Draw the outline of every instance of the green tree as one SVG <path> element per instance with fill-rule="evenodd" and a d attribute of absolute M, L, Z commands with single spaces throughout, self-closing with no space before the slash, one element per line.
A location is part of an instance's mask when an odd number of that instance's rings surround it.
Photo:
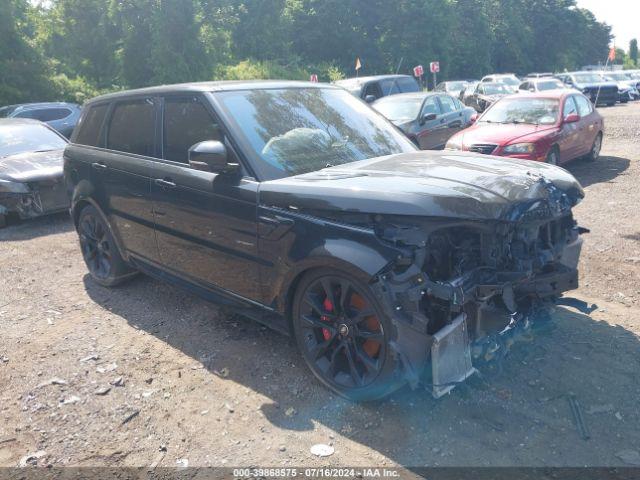
<path fill-rule="evenodd" d="M 54 93 L 48 77 L 50 70 L 40 50 L 34 46 L 31 39 L 35 36 L 34 26 L 29 17 L 30 4 L 25 0 L 1 0 L 0 5 L 0 67 L 0 105 L 19 102 L 41 100 L 47 100 Z"/>
<path fill-rule="evenodd" d="M 634 65 L 638 66 L 638 42 L 635 38 L 630 41 L 629 46 L 629 56 Z"/>

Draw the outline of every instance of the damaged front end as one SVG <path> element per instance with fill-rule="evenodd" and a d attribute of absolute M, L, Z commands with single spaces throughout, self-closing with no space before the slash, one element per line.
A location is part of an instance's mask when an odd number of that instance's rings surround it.
<path fill-rule="evenodd" d="M 21 219 L 27 219 L 66 210 L 68 208 L 69 202 L 64 184 L 61 177 L 54 177 L 34 182 L 19 182 L 7 181 L 0 179 L 0 216 L 5 216 L 14 213 Z"/>
<path fill-rule="evenodd" d="M 541 314 L 564 292 L 578 287 L 577 266 L 582 243 L 580 234 L 587 231 L 577 226 L 570 209 L 578 202 L 541 178 L 539 186 L 547 191 L 546 197 L 509 206 L 499 220 L 475 220 L 408 218 L 379 218 L 376 227 L 377 236 L 409 252 L 400 256 L 379 275 L 375 284 L 379 295 L 386 300 L 387 314 L 394 319 L 398 334 L 393 348 L 403 369 L 402 374 L 415 386 L 430 358 L 433 381 L 433 394 L 438 398 L 475 372 L 472 359 L 488 358 L 500 345 L 499 336 L 524 326 Z"/>

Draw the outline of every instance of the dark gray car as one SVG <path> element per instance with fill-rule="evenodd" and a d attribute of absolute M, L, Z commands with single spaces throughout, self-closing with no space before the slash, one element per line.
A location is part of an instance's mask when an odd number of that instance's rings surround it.
<path fill-rule="evenodd" d="M 472 116 L 477 115 L 474 109 L 463 105 L 459 100 L 447 94 L 436 92 L 417 92 L 385 97 L 373 103 L 372 107 L 378 111 L 398 127 L 421 149 L 442 149 L 450 137 L 473 123 Z"/>
<path fill-rule="evenodd" d="M 0 119 L 0 227 L 5 226 L 7 216 L 13 214 L 24 219 L 66 210 L 69 205 L 63 180 L 63 150 L 67 144 L 67 140 L 54 130 L 43 123 L 35 120 L 13 119 Z"/>
<path fill-rule="evenodd" d="M 359 77 L 335 81 L 334 84 L 345 89 L 354 95 L 370 103 L 385 96 L 411 92 L 418 92 L 422 89 L 414 77 L 406 75 L 378 75 L 374 76 Z"/>
<path fill-rule="evenodd" d="M 38 120 L 44 122 L 67 138 L 70 137 L 78 121 L 82 107 L 74 103 L 58 102 L 47 102 L 45 103 L 31 103 L 27 104 L 11 105 L 0 108 L 0 118 L 22 118 Z"/>

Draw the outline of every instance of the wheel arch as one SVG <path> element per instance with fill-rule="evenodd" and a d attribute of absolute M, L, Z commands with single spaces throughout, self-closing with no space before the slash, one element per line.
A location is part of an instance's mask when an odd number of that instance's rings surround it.
<path fill-rule="evenodd" d="M 319 269 L 330 269 L 350 275 L 365 284 L 370 284 L 377 274 L 387 266 L 395 257 L 388 258 L 380 252 L 369 247 L 360 244 L 356 250 L 356 245 L 349 245 L 337 252 L 334 249 L 334 255 L 327 255 L 326 248 L 316 249 L 308 257 L 296 264 L 294 268 L 290 269 L 285 276 L 279 289 L 277 301 L 284 315 L 289 331 L 292 332 L 292 312 L 293 304 L 298 287 L 303 277 L 312 271 Z"/>

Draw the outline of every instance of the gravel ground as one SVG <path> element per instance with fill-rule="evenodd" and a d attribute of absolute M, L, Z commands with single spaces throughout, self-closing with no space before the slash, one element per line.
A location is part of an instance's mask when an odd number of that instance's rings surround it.
<path fill-rule="evenodd" d="M 614 466 L 640 462 L 640 216 L 638 212 L 640 201 L 640 103 L 603 109 L 607 130 L 602 158 L 595 165 L 577 161 L 567 167 L 584 185 L 588 197 L 576 210 L 580 225 L 590 228 L 581 262 L 581 286 L 573 296 L 599 306 L 590 316 L 559 306 L 551 322 L 535 329 L 533 341 L 516 345 L 501 369 L 482 369 L 484 375 L 436 402 L 425 390 L 403 390 L 381 403 L 352 405 L 320 387 L 304 366 L 291 340 L 240 317 L 226 315 L 215 306 L 152 279 L 140 277 L 116 289 L 95 286 L 86 273 L 72 226 L 65 214 L 32 221 L 0 230 L 0 466 L 15 466 L 29 453 L 42 452 L 32 463 L 57 466 L 265 466 L 373 465 L 378 466 Z M 573 421 L 568 400 L 572 393 L 581 405 L 591 439 L 582 439 Z M 332 444 L 336 453 L 323 459 L 310 454 L 310 447 L 316 443 Z"/>

